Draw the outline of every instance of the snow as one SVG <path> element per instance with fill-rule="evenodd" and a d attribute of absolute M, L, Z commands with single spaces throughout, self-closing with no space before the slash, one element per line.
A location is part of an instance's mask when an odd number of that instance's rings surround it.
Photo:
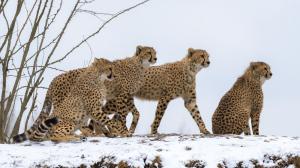
<path fill-rule="evenodd" d="M 77 167 L 82 164 L 91 165 L 99 161 L 103 158 L 109 156 L 114 156 L 114 162 L 126 161 L 130 165 L 136 167 L 144 167 L 145 163 L 150 163 L 157 156 L 159 156 L 164 167 L 176 168 L 185 167 L 186 163 L 192 160 L 198 160 L 203 161 L 208 168 L 213 168 L 217 167 L 217 163 L 221 163 L 225 160 L 228 167 L 234 167 L 238 162 L 243 161 L 243 165 L 251 168 L 250 160 L 255 159 L 266 166 L 272 166 L 274 163 L 263 162 L 265 155 L 285 157 L 290 154 L 300 156 L 300 138 L 296 137 L 264 136 L 235 136 L 231 135 L 223 136 L 182 135 L 168 134 L 170 135 L 149 136 L 143 135 L 126 138 L 110 138 L 100 137 L 90 138 L 85 142 L 57 143 L 48 141 L 39 143 L 29 141 L 19 144 L 0 144 L 0 167 L 10 168 L 11 167 L 34 167 L 38 165 L 46 165 L 52 167 L 58 166 Z"/>

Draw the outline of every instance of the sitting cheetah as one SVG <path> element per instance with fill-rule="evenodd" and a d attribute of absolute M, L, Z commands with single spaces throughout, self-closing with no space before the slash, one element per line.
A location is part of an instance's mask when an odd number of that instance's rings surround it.
<path fill-rule="evenodd" d="M 143 85 L 140 89 L 134 96 L 141 99 L 152 100 L 159 100 L 155 116 L 155 119 L 151 127 L 151 134 L 157 134 L 157 130 L 164 113 L 170 101 L 178 97 L 184 98 L 185 106 L 189 111 L 196 122 L 201 132 L 205 134 L 209 134 L 210 133 L 206 128 L 196 104 L 196 81 L 195 83 L 196 74 L 203 68 L 208 67 L 210 63 L 208 54 L 205 50 L 195 49 L 190 48 L 186 57 L 180 61 L 159 66 L 153 66 L 147 69 L 145 73 L 145 80 Z M 119 123 L 115 128 L 114 132 L 121 133 L 126 121 L 126 117 L 122 117 L 120 121 L 111 123 L 113 124 Z M 134 106 L 133 98 L 129 97 L 130 98 L 126 101 Z"/>
<path fill-rule="evenodd" d="M 122 112 L 126 106 L 126 112 L 130 109 L 133 113 L 134 119 L 131 128 L 135 129 L 139 117 L 139 113 L 135 107 L 131 104 L 124 105 L 122 96 L 129 95 L 136 92 L 139 88 L 143 79 L 144 69 L 157 61 L 155 50 L 151 47 L 141 46 L 137 46 L 135 56 L 124 59 L 113 61 L 112 66 L 114 70 L 115 77 L 114 81 L 105 81 L 104 84 L 107 90 L 106 100 L 110 100 L 106 107 L 102 110 L 108 113 L 116 112 L 118 110 Z M 42 111 L 37 119 L 34 123 L 32 127 L 23 134 L 18 135 L 13 138 L 14 142 L 21 142 L 27 139 L 25 135 L 31 135 L 45 119 L 49 117 L 51 111 L 52 105 L 55 110 L 59 104 L 61 104 L 70 91 L 75 82 L 80 75 L 86 71 L 86 68 L 81 68 L 79 69 L 73 70 L 55 77 L 51 83 L 47 92 Z M 85 126 L 81 130 L 84 135 L 88 136 L 91 131 Z M 118 101 L 118 104 L 112 104 L 112 102 L 115 102 Z M 128 132 L 122 131 L 125 135 Z"/>
<path fill-rule="evenodd" d="M 66 96 L 64 100 L 59 104 L 50 116 L 48 120 L 39 125 L 38 129 L 37 129 L 27 138 L 38 141 L 46 139 L 57 141 L 66 141 L 79 140 L 80 136 L 76 136 L 74 132 L 79 128 L 87 122 L 85 121 L 91 117 L 102 124 L 106 124 L 109 120 L 106 114 L 102 112 L 101 108 L 104 104 L 106 95 L 106 89 L 104 85 L 104 80 L 114 80 L 113 72 L 112 63 L 105 59 L 96 59 L 75 81 L 70 91 Z M 45 138 L 46 134 L 50 137 Z M 56 118 L 58 119 L 58 124 L 56 119 Z M 50 130 L 48 135 L 48 129 Z M 102 131 L 106 132 L 105 130 Z"/>
<path fill-rule="evenodd" d="M 270 79 L 272 75 L 269 65 L 263 62 L 252 62 L 245 72 L 242 76 L 238 78 L 234 85 L 222 98 L 212 118 L 212 126 L 214 134 L 240 134 L 244 132 L 246 135 L 250 135 L 249 119 L 251 119 L 252 130 L 254 135 L 259 135 L 259 120 L 263 105 L 263 97 L 262 86 L 266 79 Z"/>

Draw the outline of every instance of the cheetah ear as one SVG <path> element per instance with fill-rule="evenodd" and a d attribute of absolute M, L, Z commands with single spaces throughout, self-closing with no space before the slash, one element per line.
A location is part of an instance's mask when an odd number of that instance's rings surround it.
<path fill-rule="evenodd" d="M 143 48 L 141 45 L 138 45 L 136 48 L 136 53 L 135 54 L 136 56 L 140 54 L 140 53 Z"/>
<path fill-rule="evenodd" d="M 104 58 L 94 58 L 94 64 L 99 64 L 97 65 L 106 64 L 108 65 L 113 63 L 109 60 Z"/>
<path fill-rule="evenodd" d="M 193 48 L 189 48 L 188 51 L 188 57 L 191 57 L 193 54 L 195 50 Z"/>
<path fill-rule="evenodd" d="M 250 65 L 251 69 L 254 70 L 255 70 L 257 66 L 256 62 L 251 62 Z"/>
<path fill-rule="evenodd" d="M 251 62 L 250 64 L 250 68 L 252 72 L 252 74 L 256 76 L 257 75 L 258 75 L 256 70 L 257 70 L 258 65 L 257 62 Z"/>

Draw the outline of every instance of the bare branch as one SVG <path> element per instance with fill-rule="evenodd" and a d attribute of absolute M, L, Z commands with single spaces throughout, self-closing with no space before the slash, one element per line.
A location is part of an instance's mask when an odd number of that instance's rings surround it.
<path fill-rule="evenodd" d="M 13 15 L 5 15 L 9 8 L 6 8 L 8 0 L 0 0 L 0 17 L 2 17 L 7 28 L 4 34 L 0 36 L 1 40 L 0 47 L 0 55 L 1 81 L 2 85 L 0 99 L 0 143 L 7 142 L 7 138 L 10 138 L 10 131 L 14 136 L 19 131 L 22 118 L 26 117 L 26 127 L 27 127 L 33 112 L 37 107 L 38 92 L 42 89 L 48 89 L 42 85 L 44 75 L 47 70 L 53 70 L 65 72 L 64 70 L 56 68 L 55 64 L 62 61 L 66 58 L 78 48 L 85 43 L 89 49 L 92 58 L 94 54 L 88 42 L 89 39 L 95 36 L 109 23 L 120 15 L 149 1 L 150 0 L 146 0 L 133 6 L 115 13 L 96 12 L 88 9 L 84 9 L 85 5 L 95 2 L 95 0 L 80 0 L 72 1 L 73 5 L 66 18 L 61 28 L 56 35 L 49 36 L 50 28 L 62 11 L 63 0 L 58 0 L 35 0 L 28 5 L 24 0 L 17 0 Z M 96 29 L 96 31 L 86 36 L 63 55 L 57 59 L 52 58 L 73 18 L 80 13 L 85 13 L 100 18 L 102 16 L 108 19 Z M 14 112 L 16 105 L 20 108 L 19 113 Z M 16 118 L 14 116 L 13 114 L 17 114 Z"/>
<path fill-rule="evenodd" d="M 62 6 L 62 2 L 61 0 L 58 8 L 55 13 L 54 12 L 52 19 L 51 17 L 50 21 L 44 29 L 45 31 L 49 29 L 54 22 L 58 14 L 61 10 Z M 20 45 L 20 47 L 15 51 L 12 53 L 14 54 L 18 53 L 23 47 L 29 43 L 30 42 L 26 42 L 26 43 Z M 33 39 L 34 40 L 38 38 L 44 34 L 44 31 L 36 35 Z M 58 38 L 57 36 L 56 40 Z M 47 18 L 49 18 L 48 16 Z"/>
<path fill-rule="evenodd" d="M 109 16 L 113 16 L 116 14 L 110 13 L 98 12 L 90 10 L 82 9 L 77 9 L 77 12 L 80 13 L 87 13 L 93 15 L 104 15 Z"/>
<path fill-rule="evenodd" d="M 125 13 L 137 7 L 146 3 L 151 0 L 146 0 L 144 1 L 139 3 L 133 6 L 123 10 L 119 12 L 102 24 L 102 26 L 98 28 L 99 29 L 85 38 L 80 42 L 76 45 L 62 57 L 62 58 L 52 62 L 52 64 L 54 64 L 62 61 L 63 60 L 68 56 L 75 50 L 80 47 L 83 43 L 96 35 L 110 22 L 116 18 L 124 13 Z"/>
<path fill-rule="evenodd" d="M 39 65 L 35 66 L 24 66 L 24 68 L 42 68 L 45 66 L 43 65 Z M 66 72 L 67 71 L 57 68 L 48 66 L 47 68 L 58 71 L 62 72 Z M 16 70 L 17 71 L 21 68 L 14 67 L 16 68 L 10 68 L 7 70 Z"/>
<path fill-rule="evenodd" d="M 1 1 L 0 6 L 0 15 L 2 13 L 8 1 L 9 0 L 1 0 L 0 3 Z"/>
<path fill-rule="evenodd" d="M 11 40 L 10 40 L 13 33 L 14 27 L 18 16 L 19 16 L 24 0 L 19 0 L 17 6 L 16 11 L 14 15 L 14 17 L 9 27 L 9 29 L 6 34 L 5 37 L 5 39 L 3 43 L 0 48 L 0 54 L 2 50 L 6 44 L 7 40 L 9 43 L 9 44 L 6 45 L 10 45 L 10 43 Z"/>

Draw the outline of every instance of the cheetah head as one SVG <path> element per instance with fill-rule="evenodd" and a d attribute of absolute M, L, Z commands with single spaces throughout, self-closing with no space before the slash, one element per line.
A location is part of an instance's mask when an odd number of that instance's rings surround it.
<path fill-rule="evenodd" d="M 189 48 L 187 58 L 190 65 L 192 69 L 193 70 L 197 72 L 204 68 L 208 67 L 210 64 L 209 58 L 209 54 L 205 50 Z"/>
<path fill-rule="evenodd" d="M 272 76 L 271 68 L 270 67 L 267 63 L 261 62 L 251 62 L 250 64 L 250 68 L 252 72 L 255 77 L 259 78 L 259 79 L 262 83 L 266 80 L 270 79 Z"/>
<path fill-rule="evenodd" d="M 139 58 L 140 62 L 142 63 L 144 67 L 148 67 L 153 64 L 155 64 L 157 60 L 156 53 L 155 49 L 151 47 L 143 46 L 137 46 L 135 56 Z"/>
<path fill-rule="evenodd" d="M 113 70 L 113 66 L 112 62 L 106 59 L 102 58 L 95 58 L 93 63 L 92 66 L 94 66 L 96 69 L 100 74 L 100 80 L 105 81 L 103 80 L 107 80 L 111 81 L 115 78 Z"/>

